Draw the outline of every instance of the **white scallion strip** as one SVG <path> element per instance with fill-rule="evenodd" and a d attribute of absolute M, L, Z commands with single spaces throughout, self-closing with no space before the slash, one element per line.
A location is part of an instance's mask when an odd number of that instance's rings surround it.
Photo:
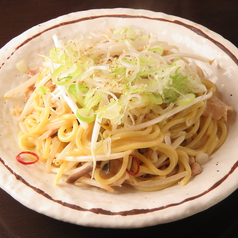
<path fill-rule="evenodd" d="M 204 57 L 198 55 L 186 53 L 173 53 L 175 54 L 171 54 L 164 56 L 164 59 L 179 58 L 183 57 L 186 58 L 190 58 L 205 62 L 212 62 L 212 61 Z"/>
<path fill-rule="evenodd" d="M 95 160 L 96 161 L 104 161 L 116 159 L 121 158 L 128 155 L 132 153 L 131 149 L 130 151 L 121 152 L 117 153 L 112 153 L 108 156 L 104 155 L 94 155 L 94 158 L 92 155 L 84 156 L 66 156 L 65 155 L 64 160 L 68 161 L 83 162 L 91 162 Z"/>
<path fill-rule="evenodd" d="M 62 46 L 56 34 L 55 33 L 52 37 L 56 48 L 58 48 L 62 47 Z"/>
<path fill-rule="evenodd" d="M 78 107 L 74 101 L 69 97 L 66 95 L 65 88 L 62 86 L 56 86 L 59 88 L 60 92 L 59 91 L 58 96 L 61 95 L 62 95 L 66 102 L 69 106 L 75 115 L 77 114 L 77 111 Z M 88 124 L 82 121 L 78 118 L 77 118 L 80 124 L 83 128 L 87 128 Z"/>
<path fill-rule="evenodd" d="M 68 151 L 72 150 L 75 145 L 75 141 L 70 141 L 70 142 L 61 152 L 61 153 L 56 156 L 56 161 L 61 161 L 65 160 L 66 154 Z"/>
<path fill-rule="evenodd" d="M 165 119 L 170 117 L 185 109 L 186 109 L 199 102 L 202 101 L 209 99 L 212 95 L 212 94 L 211 90 L 208 94 L 203 95 L 196 98 L 195 99 L 191 104 L 184 106 L 179 106 L 156 118 L 147 122 L 142 123 L 134 126 L 132 127 L 125 128 L 116 130 L 117 133 L 120 132 L 128 130 L 140 130 L 145 128 L 156 124 L 164 120 Z M 115 133 L 115 130 L 114 132 L 111 133 Z"/>
<path fill-rule="evenodd" d="M 27 115 L 32 112 L 35 96 L 35 92 L 33 92 L 25 105 L 23 110 L 19 118 L 17 119 L 20 121 Z"/>
<path fill-rule="evenodd" d="M 4 98 L 7 98 L 12 97 L 12 96 L 21 92 L 24 92 L 26 88 L 31 87 L 29 86 L 34 85 L 37 80 L 39 76 L 39 73 L 36 74 L 23 83 L 16 87 L 8 91 L 4 96 Z"/>
<path fill-rule="evenodd" d="M 185 135 L 182 135 L 176 139 L 171 145 L 174 149 L 177 149 L 178 145 L 179 147 L 180 145 L 184 140 L 185 139 Z M 163 155 L 158 158 L 158 156 L 154 163 L 155 167 L 158 167 L 160 165 L 168 158 L 166 154 L 163 154 Z"/>
<path fill-rule="evenodd" d="M 93 160 L 93 168 L 92 175 L 94 174 L 96 166 L 96 159 L 95 154 L 96 144 L 98 137 L 101 126 L 100 127 L 101 119 L 96 118 L 96 119 L 93 130 L 92 134 L 91 141 L 90 149 Z"/>

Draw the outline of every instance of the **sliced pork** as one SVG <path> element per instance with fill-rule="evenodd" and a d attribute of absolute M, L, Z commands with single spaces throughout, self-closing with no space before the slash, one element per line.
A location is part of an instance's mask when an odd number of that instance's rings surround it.
<path fill-rule="evenodd" d="M 203 113 L 204 116 L 210 116 L 214 119 L 216 120 L 220 120 L 221 118 L 225 118 L 223 119 L 227 120 L 227 117 L 228 113 L 232 111 L 232 108 L 223 102 L 215 96 L 213 96 L 207 100 L 207 104 L 204 112 Z"/>

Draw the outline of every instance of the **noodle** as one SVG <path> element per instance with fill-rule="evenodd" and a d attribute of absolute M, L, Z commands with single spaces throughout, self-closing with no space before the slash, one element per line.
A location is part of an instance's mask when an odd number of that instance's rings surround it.
<path fill-rule="evenodd" d="M 143 191 L 151 191 L 163 189 L 175 184 L 186 185 L 198 172 L 193 171 L 194 163 L 202 170 L 195 156 L 203 156 L 207 158 L 223 144 L 227 136 L 227 128 L 225 121 L 228 112 L 232 110 L 229 106 L 225 105 L 225 114 L 221 115 L 219 119 L 214 119 L 213 115 L 203 116 L 211 97 L 216 97 L 217 90 L 215 85 L 210 81 L 203 78 L 202 70 L 184 57 L 193 58 L 204 61 L 209 61 L 195 55 L 180 53 L 178 47 L 160 41 L 152 34 L 147 34 L 140 29 L 120 27 L 98 35 L 82 36 L 80 40 L 69 41 L 66 45 L 59 41 L 56 36 L 53 37 L 56 47 L 52 49 L 35 76 L 22 85 L 27 92 L 27 101 L 24 108 L 20 109 L 16 106 L 16 115 L 19 121 L 20 130 L 19 135 L 19 145 L 22 151 L 34 151 L 45 165 L 46 173 L 55 173 L 55 184 L 65 181 L 80 186 L 94 186 L 110 191 L 114 191 L 114 187 L 128 185 Z M 22 90 L 21 86 L 6 93 L 4 97 L 12 97 Z"/>

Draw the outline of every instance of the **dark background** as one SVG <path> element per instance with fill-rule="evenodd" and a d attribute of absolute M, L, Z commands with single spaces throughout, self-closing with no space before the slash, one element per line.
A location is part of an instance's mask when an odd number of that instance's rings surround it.
<path fill-rule="evenodd" d="M 70 238 L 79 237 L 94 237 L 98 238 L 113 237 L 184 237 L 197 238 L 195 237 L 223 238 L 238 237 L 238 189 L 227 198 L 218 204 L 205 211 L 182 220 L 167 224 L 159 225 L 151 227 L 136 229 L 105 229 L 84 227 L 62 222 L 37 213 L 25 207 L 17 202 L 6 193 L 0 189 L 0 238 L 41 238 L 55 237 L 59 238 L 64 237 Z M 221 1 L 213 0 L 145 0 L 141 1 L 125 0 L 83 0 L 23 0 L 19 1 L 9 0 L 0 0 L 0 47 L 19 34 L 33 26 L 61 15 L 77 11 L 90 9 L 123 7 L 141 9 L 145 9 L 162 12 L 182 17 L 203 25 L 212 30 L 220 34 L 238 47 L 238 0 L 232 0 Z"/>

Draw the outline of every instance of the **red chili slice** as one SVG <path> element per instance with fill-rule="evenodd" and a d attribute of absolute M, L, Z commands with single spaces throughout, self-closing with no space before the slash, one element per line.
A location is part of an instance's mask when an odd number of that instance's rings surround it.
<path fill-rule="evenodd" d="M 25 165 L 33 164 L 37 162 L 39 159 L 39 157 L 36 153 L 27 151 L 24 151 L 20 153 L 16 156 L 16 160 L 21 163 Z M 30 161 L 24 161 L 22 156 L 26 154 L 30 155 L 36 158 L 34 159 L 36 160 Z"/>
<path fill-rule="evenodd" d="M 133 157 L 136 162 L 137 166 L 137 168 L 135 172 L 132 171 L 128 169 L 125 170 L 131 175 L 134 176 L 138 174 L 140 170 L 140 161 L 139 160 L 136 156 L 132 155 L 128 155 L 132 157 Z"/>

